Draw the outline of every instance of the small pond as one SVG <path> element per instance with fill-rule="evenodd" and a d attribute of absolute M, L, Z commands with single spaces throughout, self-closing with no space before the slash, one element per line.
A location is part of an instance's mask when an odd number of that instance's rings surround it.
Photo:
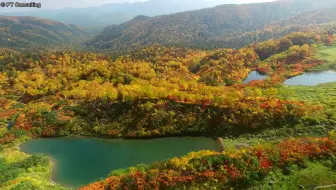
<path fill-rule="evenodd" d="M 246 84 L 254 80 L 262 80 L 267 78 L 268 77 L 267 75 L 263 75 L 257 72 L 257 71 L 254 71 L 250 72 L 249 76 L 242 82 L 245 84 Z"/>
<path fill-rule="evenodd" d="M 298 85 L 307 86 L 315 86 L 319 84 L 331 82 L 336 82 L 336 72 L 332 71 L 324 71 L 320 72 L 311 72 L 305 73 L 302 75 L 291 78 L 285 81 L 286 86 L 287 85 L 294 86 L 300 86 Z"/>
<path fill-rule="evenodd" d="M 64 186 L 76 188 L 107 177 L 112 170 L 134 166 L 138 164 L 147 164 L 168 159 L 177 156 L 182 156 L 192 151 L 196 151 L 204 149 L 216 150 L 217 146 L 216 141 L 209 138 L 194 138 L 190 137 L 180 138 L 166 138 L 150 140 L 124 140 L 120 139 L 108 140 L 91 138 L 73 137 L 65 138 L 37 139 L 23 143 L 20 147 L 23 152 L 30 154 L 43 154 L 51 157 L 54 163 L 54 167 L 52 173 L 52 180 Z"/>

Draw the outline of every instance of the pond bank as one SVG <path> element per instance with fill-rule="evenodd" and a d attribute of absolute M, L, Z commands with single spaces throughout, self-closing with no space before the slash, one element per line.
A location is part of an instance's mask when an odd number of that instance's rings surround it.
<path fill-rule="evenodd" d="M 42 154 L 47 155 L 53 159 L 52 180 L 66 187 L 71 187 L 76 188 L 94 181 L 104 178 L 113 170 L 130 167 L 139 164 L 149 164 L 158 161 L 162 161 L 174 157 L 182 156 L 190 152 L 206 149 L 215 150 L 219 146 L 214 140 L 206 138 L 194 138 L 190 137 L 178 138 L 167 138 L 151 140 L 132 140 L 110 139 L 112 140 L 78 137 L 66 137 L 68 138 L 42 139 L 37 139 L 29 141 L 21 145 L 21 150 L 29 154 Z M 85 172 L 90 170 L 90 173 Z"/>

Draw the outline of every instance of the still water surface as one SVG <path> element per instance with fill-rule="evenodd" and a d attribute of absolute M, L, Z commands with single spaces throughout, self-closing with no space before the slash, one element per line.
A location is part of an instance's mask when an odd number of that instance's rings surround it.
<path fill-rule="evenodd" d="M 256 71 L 252 71 L 244 81 L 243 83 L 246 84 L 254 80 L 262 80 L 267 78 L 268 77 L 267 75 L 263 75 L 259 73 Z"/>
<path fill-rule="evenodd" d="M 319 84 L 331 82 L 335 82 L 336 80 L 336 72 L 332 71 L 323 71 L 321 72 L 311 72 L 305 73 L 302 75 L 297 76 L 289 79 L 285 81 L 286 86 L 287 85 L 294 86 L 302 85 L 303 86 L 315 86 Z"/>
<path fill-rule="evenodd" d="M 70 187 L 76 188 L 101 179 L 106 177 L 112 170 L 134 166 L 138 164 L 148 164 L 156 161 L 160 161 L 177 156 L 182 156 L 192 151 L 196 151 L 204 149 L 209 149 L 214 150 L 218 147 L 214 140 L 207 138 L 193 138 L 189 137 L 181 138 L 166 138 L 150 140 L 124 140 L 120 139 L 108 140 L 91 138 L 73 137 L 65 138 L 37 139 L 26 142 L 20 146 L 21 150 L 29 154 L 43 154 L 51 157 L 55 165 L 53 169 L 52 180 L 60 184 Z"/>

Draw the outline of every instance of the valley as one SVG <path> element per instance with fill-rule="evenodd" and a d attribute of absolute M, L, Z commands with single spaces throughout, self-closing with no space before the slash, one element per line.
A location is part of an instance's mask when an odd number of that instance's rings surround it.
<path fill-rule="evenodd" d="M 25 132 L 29 132 L 29 138 L 70 136 L 75 135 L 110 138 L 129 138 L 133 139 L 174 136 L 196 136 L 223 137 L 227 139 L 236 139 L 235 145 L 242 139 L 249 139 L 240 142 L 246 143 L 255 138 L 251 145 L 260 143 L 260 138 L 275 143 L 289 137 L 326 137 L 335 124 L 335 106 L 330 102 L 334 101 L 333 83 L 309 87 L 299 86 L 287 87 L 282 84 L 285 80 L 326 64 L 333 65 L 332 58 L 317 59 L 335 46 L 327 46 L 312 34 L 294 33 L 277 40 L 269 41 L 246 47 L 239 50 L 222 49 L 210 51 L 192 50 L 154 46 L 114 59 L 102 54 L 65 52 L 26 54 L 18 52 L 7 52 L 0 61 L 12 64 L 5 64 L 1 76 L 3 112 L 8 112 L 12 114 L 1 118 L 4 125 L 11 121 L 15 121 L 14 129 L 7 131 L 4 127 L 3 147 L 5 151 L 17 142 L 16 130 L 21 131 L 19 137 L 26 138 Z M 302 46 L 294 45 L 269 54 L 267 46 L 279 43 L 285 39 L 306 44 Z M 268 75 L 267 79 L 251 81 L 245 84 L 242 83 L 252 69 Z M 208 155 L 219 154 L 209 150 Z M 50 166 L 44 165 L 46 171 Z M 229 66 L 231 72 L 226 72 Z M 264 60 L 259 59 L 264 56 Z"/>
<path fill-rule="evenodd" d="M 41 18 L 0 16 L 0 58 L 0 190 L 60 190 L 77 189 L 81 190 L 158 189 L 284 189 L 290 190 L 324 188 L 336 184 L 335 158 L 336 148 L 336 30 L 335 1 L 305 1 L 301 0 L 281 1 L 251 4 L 223 5 L 211 8 L 152 17 L 140 16 L 119 25 L 108 26 L 97 36 L 79 27 Z"/>

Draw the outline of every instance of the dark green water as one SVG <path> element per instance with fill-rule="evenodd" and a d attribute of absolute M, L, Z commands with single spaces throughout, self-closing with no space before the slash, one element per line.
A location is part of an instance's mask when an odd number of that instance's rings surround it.
<path fill-rule="evenodd" d="M 262 80 L 267 78 L 269 76 L 260 74 L 256 71 L 252 71 L 244 81 L 243 83 L 246 84 L 254 80 Z"/>
<path fill-rule="evenodd" d="M 206 138 L 168 138 L 149 140 L 120 140 L 122 139 L 109 140 L 75 137 L 69 138 L 37 139 L 24 143 L 20 147 L 23 152 L 30 154 L 42 154 L 50 156 L 53 160 L 55 165 L 53 169 L 52 180 L 58 183 L 66 186 L 75 188 L 107 177 L 111 170 L 130 167 L 142 163 L 147 164 L 168 159 L 177 156 L 182 156 L 192 151 L 196 151 L 204 149 L 210 149 L 214 150 L 218 147 L 214 140 Z"/>
<path fill-rule="evenodd" d="M 313 72 L 305 73 L 302 75 L 294 77 L 285 81 L 285 84 L 292 86 L 302 85 L 305 86 L 315 86 L 319 84 L 331 82 L 335 82 L 336 80 L 336 72 L 332 71 L 324 71 L 322 72 Z"/>

